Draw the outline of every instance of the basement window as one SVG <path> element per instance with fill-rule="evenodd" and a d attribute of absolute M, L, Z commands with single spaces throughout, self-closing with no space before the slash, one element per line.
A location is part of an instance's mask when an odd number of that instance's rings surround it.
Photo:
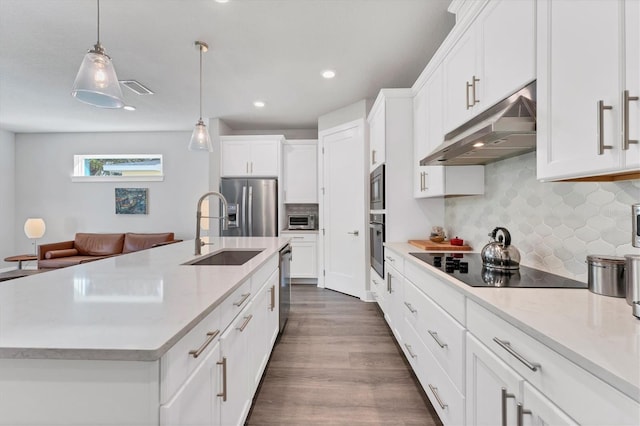
<path fill-rule="evenodd" d="M 74 165 L 72 179 L 73 182 L 145 181 L 161 181 L 164 179 L 163 168 L 163 156 L 159 154 L 109 154 L 105 155 L 97 154 L 95 155 L 74 155 Z"/>

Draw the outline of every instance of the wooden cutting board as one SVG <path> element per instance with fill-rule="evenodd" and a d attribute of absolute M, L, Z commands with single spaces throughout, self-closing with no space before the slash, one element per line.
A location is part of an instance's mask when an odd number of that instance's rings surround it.
<path fill-rule="evenodd" d="M 467 246 L 469 245 L 456 246 L 450 244 L 449 241 L 446 241 L 439 243 L 434 242 L 430 240 L 408 240 L 409 244 L 424 250 L 431 251 L 471 251 L 473 247 Z"/>

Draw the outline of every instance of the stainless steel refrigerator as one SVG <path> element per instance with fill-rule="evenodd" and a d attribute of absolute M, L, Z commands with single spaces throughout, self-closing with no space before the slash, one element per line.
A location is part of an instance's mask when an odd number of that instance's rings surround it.
<path fill-rule="evenodd" d="M 278 236 L 278 198 L 277 179 L 221 178 L 220 191 L 228 201 L 228 213 L 229 219 L 228 230 L 220 232 L 222 236 Z"/>

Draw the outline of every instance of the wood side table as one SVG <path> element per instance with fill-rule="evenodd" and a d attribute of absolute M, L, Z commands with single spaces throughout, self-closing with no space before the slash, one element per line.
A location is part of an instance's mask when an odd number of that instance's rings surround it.
<path fill-rule="evenodd" d="M 18 262 L 18 269 L 21 270 L 22 268 L 22 262 L 27 261 L 33 261 L 38 259 L 36 255 L 31 255 L 26 254 L 22 255 L 17 255 L 8 257 L 4 259 L 4 261 L 9 262 Z"/>

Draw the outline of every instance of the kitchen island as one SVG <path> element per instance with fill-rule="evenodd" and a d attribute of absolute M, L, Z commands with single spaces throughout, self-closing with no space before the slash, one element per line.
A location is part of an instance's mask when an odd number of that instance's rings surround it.
<path fill-rule="evenodd" d="M 242 421 L 277 334 L 278 251 L 288 242 L 288 238 L 209 238 L 199 257 L 193 254 L 193 240 L 4 282 L 0 286 L 0 424 L 172 424 L 176 422 L 202 420 L 211 413 L 211 424 Z M 237 250 L 262 250 L 258 255 L 239 266 L 198 266 L 184 264 L 226 249 Z M 200 380 L 213 401 L 231 398 L 234 393 L 242 398 L 230 401 L 226 416 L 217 401 L 218 408 L 195 406 L 202 393 L 191 394 L 194 380 Z M 248 386 L 227 385 L 227 367 L 231 372 L 247 370 L 239 380 Z M 229 359 L 234 354 L 242 360 L 240 366 Z M 217 375 L 197 373 L 210 367 Z M 188 417 L 200 409 L 204 417 Z M 250 347 L 255 356 L 245 356 Z"/>
<path fill-rule="evenodd" d="M 430 371 L 423 376 L 417 371 L 418 377 L 432 383 L 441 378 L 441 386 L 434 385 L 443 401 L 451 383 L 449 409 L 439 410 L 437 400 L 433 404 L 445 424 L 453 410 L 451 401 L 459 401 L 462 412 L 456 421 L 467 424 L 489 423 L 516 420 L 516 402 L 546 424 L 569 423 L 573 421 L 582 424 L 640 424 L 640 321 L 633 317 L 625 299 L 597 295 L 585 289 L 472 287 L 409 254 L 423 251 L 405 243 L 386 243 L 386 268 L 393 277 L 388 279 L 388 287 L 396 286 L 387 302 L 393 328 L 398 328 L 402 348 L 405 343 L 412 349 L 405 351 L 411 364 L 420 368 L 420 359 L 429 358 L 443 369 L 428 367 Z M 420 325 L 429 324 L 429 334 L 420 341 L 413 337 L 422 333 Z M 440 313 L 427 316 L 428 321 L 422 322 L 426 305 Z M 393 310 L 394 302 L 399 306 L 397 312 Z M 422 341 L 427 345 L 420 353 Z M 501 398 L 501 387 L 507 392 Z M 431 397 L 428 386 L 425 391 Z"/>

